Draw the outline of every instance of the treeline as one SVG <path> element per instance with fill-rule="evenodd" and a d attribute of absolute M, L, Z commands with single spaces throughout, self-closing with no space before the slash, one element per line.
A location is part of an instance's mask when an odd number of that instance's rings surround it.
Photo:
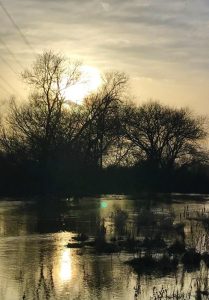
<path fill-rule="evenodd" d="M 98 90 L 85 98 L 81 106 L 65 100 L 65 90 L 79 81 L 80 75 L 80 64 L 76 62 L 69 62 L 60 55 L 48 52 L 38 56 L 31 70 L 25 71 L 22 75 L 23 79 L 31 88 L 31 93 L 27 102 L 18 103 L 13 99 L 10 104 L 8 113 L 2 115 L 0 140 L 0 165 L 1 169 L 0 182 L 2 194 L 32 194 L 45 193 L 68 194 L 107 193 L 128 193 L 144 191 L 177 192 L 209 192 L 208 156 L 204 143 L 207 137 L 206 120 L 193 114 L 188 109 L 176 109 L 154 102 L 137 105 L 126 100 L 128 78 L 124 73 L 116 72 L 105 74 L 102 79 L 102 83 Z"/>

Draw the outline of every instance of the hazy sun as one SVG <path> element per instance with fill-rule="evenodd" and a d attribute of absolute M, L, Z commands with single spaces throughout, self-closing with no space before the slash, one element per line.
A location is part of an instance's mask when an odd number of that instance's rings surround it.
<path fill-rule="evenodd" d="M 82 103 L 83 99 L 90 93 L 94 91 L 98 88 L 101 83 L 101 76 L 99 71 L 97 68 L 85 65 L 80 68 L 81 70 L 81 76 L 79 82 L 74 85 L 66 89 L 65 88 L 64 94 L 66 101 L 72 101 L 78 104 Z"/>

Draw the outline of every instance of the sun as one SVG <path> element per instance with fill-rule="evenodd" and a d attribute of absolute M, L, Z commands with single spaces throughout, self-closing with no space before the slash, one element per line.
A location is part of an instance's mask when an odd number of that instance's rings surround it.
<path fill-rule="evenodd" d="M 80 67 L 81 75 L 79 81 L 74 85 L 64 90 L 64 96 L 66 100 L 67 101 L 72 101 L 78 104 L 81 104 L 84 98 L 89 94 L 97 89 L 101 84 L 101 75 L 98 69 L 94 67 L 86 65 Z"/>

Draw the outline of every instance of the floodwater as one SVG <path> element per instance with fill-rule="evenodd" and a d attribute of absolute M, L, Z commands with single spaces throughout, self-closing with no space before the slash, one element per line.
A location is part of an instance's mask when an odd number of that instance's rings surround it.
<path fill-rule="evenodd" d="M 98 227 L 102 223 L 106 230 L 106 239 L 119 238 L 124 239 L 132 237 L 139 239 L 161 237 L 169 245 L 176 239 L 185 239 L 187 247 L 192 247 L 201 253 L 209 250 L 208 236 L 209 230 L 198 218 L 209 215 L 209 197 L 192 195 L 188 196 L 179 195 L 163 196 L 156 198 L 133 198 L 129 196 L 120 196 L 108 195 L 89 198 L 76 199 L 70 198 L 57 201 L 53 199 L 34 201 L 26 199 L 0 199 L 0 300 L 33 299 L 110 300 L 119 300 L 190 299 L 209 299 L 207 294 L 209 274 L 206 266 L 202 261 L 199 268 L 188 270 L 180 263 L 175 272 L 166 273 L 155 271 L 146 275 L 146 271 L 137 273 L 125 262 L 138 255 L 132 251 L 123 250 L 118 253 L 112 254 L 97 253 L 89 245 L 79 249 L 65 247 L 77 233 L 85 233 L 92 240 L 97 233 Z M 184 224 L 183 233 L 174 230 L 175 224 Z M 206 291 L 197 298 L 196 292 L 197 288 Z M 168 296 L 162 293 L 165 289 Z M 158 255 L 157 251 L 152 255 Z"/>

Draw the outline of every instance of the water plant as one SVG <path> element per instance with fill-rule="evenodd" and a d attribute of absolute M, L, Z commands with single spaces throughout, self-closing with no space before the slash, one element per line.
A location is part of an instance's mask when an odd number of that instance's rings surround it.
<path fill-rule="evenodd" d="M 126 263 L 132 267 L 137 274 L 158 274 L 162 275 L 171 273 L 177 270 L 178 262 L 177 258 L 172 258 L 165 254 L 158 258 L 155 257 L 150 254 L 146 253 L 144 256 L 132 259 L 126 262 Z"/>

